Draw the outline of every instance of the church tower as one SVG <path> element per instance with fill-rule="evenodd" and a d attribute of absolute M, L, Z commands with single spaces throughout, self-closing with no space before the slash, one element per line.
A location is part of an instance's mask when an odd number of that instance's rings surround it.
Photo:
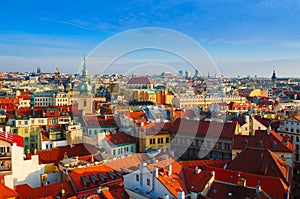
<path fill-rule="evenodd" d="M 275 70 L 273 70 L 273 74 L 271 78 L 273 83 L 273 88 L 276 88 L 276 81 L 277 79 Z"/>
<path fill-rule="evenodd" d="M 92 103 L 93 99 L 92 92 L 92 87 L 89 83 L 88 78 L 88 72 L 86 66 L 86 57 L 83 58 L 84 62 L 81 78 L 81 83 L 78 88 L 79 94 L 77 98 L 78 108 L 78 109 L 83 111 L 83 114 L 91 114 L 93 111 L 93 107 Z"/>

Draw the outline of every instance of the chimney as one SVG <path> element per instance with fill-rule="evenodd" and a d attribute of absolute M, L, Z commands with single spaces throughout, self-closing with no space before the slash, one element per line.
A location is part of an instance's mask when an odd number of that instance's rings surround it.
<path fill-rule="evenodd" d="M 183 190 L 179 190 L 178 193 L 178 199 L 185 199 L 185 194 Z"/>
<path fill-rule="evenodd" d="M 195 167 L 195 172 L 196 174 L 200 174 L 201 170 L 201 169 L 198 168 L 198 166 Z"/>
<path fill-rule="evenodd" d="M 5 136 L 7 139 L 10 132 L 10 126 L 5 126 Z"/>
<path fill-rule="evenodd" d="M 154 166 L 153 169 L 153 180 L 154 182 L 154 178 L 158 178 L 158 168 Z"/>
<path fill-rule="evenodd" d="M 61 196 L 64 197 L 65 195 L 65 191 L 63 187 L 63 184 L 61 184 L 61 191 L 60 189 L 61 193 Z"/>
<path fill-rule="evenodd" d="M 214 176 L 215 176 L 215 171 L 211 171 L 211 175 Z"/>
<path fill-rule="evenodd" d="M 237 182 L 238 185 L 244 187 L 246 186 L 246 180 L 243 178 L 239 178 Z"/>
<path fill-rule="evenodd" d="M 165 194 L 164 199 L 169 199 L 169 195 L 167 194 Z"/>
<path fill-rule="evenodd" d="M 171 164 L 167 164 L 168 176 L 170 177 L 172 173 L 172 165 Z"/>
<path fill-rule="evenodd" d="M 260 194 L 262 190 L 261 191 L 261 187 L 262 186 L 258 185 L 256 187 L 256 194 Z"/>

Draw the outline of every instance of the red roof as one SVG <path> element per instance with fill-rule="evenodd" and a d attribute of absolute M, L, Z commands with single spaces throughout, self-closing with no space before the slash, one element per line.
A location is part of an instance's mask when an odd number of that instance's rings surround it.
<path fill-rule="evenodd" d="M 75 147 L 70 148 L 70 146 L 66 146 L 54 148 L 50 150 L 46 150 L 38 151 L 37 153 L 39 156 L 39 161 L 44 164 L 49 163 L 55 163 L 58 165 L 59 162 L 64 159 L 64 154 L 67 153 L 68 157 L 84 156 L 97 153 L 100 149 L 98 149 L 94 146 L 87 144 L 77 144 L 73 146 Z"/>
<path fill-rule="evenodd" d="M 206 170 L 208 172 L 214 171 L 215 173 L 215 180 L 226 182 L 233 184 L 237 184 L 237 183 L 240 178 L 244 178 L 246 181 L 246 186 L 255 188 L 258 185 L 260 185 L 262 190 L 268 194 L 272 198 L 284 198 L 285 193 L 288 193 L 289 188 L 281 178 L 267 176 L 257 175 L 247 173 L 238 171 L 233 171 L 228 169 L 224 169 L 213 167 L 207 167 Z"/>
<path fill-rule="evenodd" d="M 16 143 L 17 146 L 21 147 L 25 146 L 23 144 L 23 137 L 22 137 L 18 135 L 13 134 L 4 132 L 0 132 L 0 140 L 7 142 L 9 142 L 11 144 Z"/>
<path fill-rule="evenodd" d="M 25 184 L 16 186 L 15 189 L 20 195 L 21 196 L 17 198 L 20 199 L 25 199 L 29 198 L 40 199 L 44 198 L 44 196 L 56 198 L 56 196 L 61 196 L 61 189 L 62 187 L 65 191 L 65 196 L 69 196 L 67 197 L 74 196 L 74 194 L 75 194 L 71 184 L 70 181 L 63 181 L 65 182 L 43 186 L 35 188 L 31 188 L 29 185 Z"/>
<path fill-rule="evenodd" d="M 285 140 L 285 138 L 279 135 L 275 132 L 275 131 L 267 129 L 269 130 L 259 130 L 255 131 L 255 135 L 251 136 L 243 135 L 236 135 L 235 134 L 232 148 L 235 149 L 242 149 L 246 147 L 253 147 L 257 148 L 260 143 L 261 147 L 262 148 L 266 148 L 272 151 L 293 153 L 294 147 L 294 145 L 289 141 Z"/>
<path fill-rule="evenodd" d="M 19 196 L 19 194 L 15 191 L 4 185 L 0 183 L 0 199 L 14 198 Z"/>
<path fill-rule="evenodd" d="M 288 182 L 287 178 L 289 170 L 288 169 L 288 165 L 285 163 L 273 153 L 269 150 L 268 149 L 250 148 L 246 148 L 232 161 L 228 165 L 227 169 L 239 171 L 249 173 L 260 175 L 277 177 L 281 178 L 284 182 Z M 250 161 L 253 164 L 249 164 Z"/>
<path fill-rule="evenodd" d="M 228 161 L 219 160 L 215 160 L 209 159 L 211 160 L 196 160 L 180 161 L 179 164 L 180 164 L 184 167 L 191 168 L 195 168 L 197 165 L 199 168 L 208 166 L 212 166 L 220 168 L 223 168 L 226 163 L 227 165 Z"/>
<path fill-rule="evenodd" d="M 265 118 L 260 117 L 262 116 L 255 115 L 254 117 L 255 119 L 266 127 L 270 127 L 269 126 L 271 123 L 271 119 Z"/>
<path fill-rule="evenodd" d="M 193 118 L 196 116 L 195 113 L 195 111 L 193 110 L 188 110 L 190 109 L 186 110 L 176 109 L 174 112 L 174 117 L 178 118 L 182 118 L 186 117 Z"/>
<path fill-rule="evenodd" d="M 214 121 L 206 121 L 190 120 L 179 118 L 174 122 L 169 129 L 170 132 L 177 132 L 194 135 L 196 130 L 198 136 L 206 136 L 207 133 L 210 136 L 215 136 L 219 137 L 233 139 L 236 128 L 236 122 L 228 122 L 226 123 Z"/>
<path fill-rule="evenodd" d="M 147 77 L 134 77 L 130 79 L 127 84 L 153 84 L 152 80 L 151 80 Z"/>
<path fill-rule="evenodd" d="M 98 117 L 94 116 L 84 116 L 84 119 L 87 124 L 88 127 L 93 127 L 97 126 L 101 127 L 110 126 L 114 126 L 116 125 L 116 121 L 115 121 L 114 117 L 107 117 L 107 118 L 99 116 Z"/>
<path fill-rule="evenodd" d="M 142 128 L 146 131 L 146 135 L 154 135 L 162 134 L 166 134 L 170 133 L 166 130 L 169 129 L 171 125 L 170 122 L 161 122 L 159 123 L 144 123 L 144 126 L 140 127 Z"/>
<path fill-rule="evenodd" d="M 119 132 L 115 133 L 107 134 L 105 137 L 106 140 L 111 146 L 120 145 L 134 143 L 136 142 L 136 140 L 133 136 L 129 135 L 124 132 Z"/>
<path fill-rule="evenodd" d="M 123 188 L 122 189 L 123 183 L 123 179 L 120 175 L 116 174 L 114 169 L 104 164 L 100 164 L 102 165 L 93 166 L 82 168 L 73 169 L 70 175 L 71 180 L 77 192 L 77 197 L 81 198 L 87 195 L 89 195 L 97 193 L 97 189 L 99 185 L 93 183 L 93 180 L 90 180 L 90 186 L 88 187 L 85 186 L 82 180 L 82 177 L 86 177 L 87 179 L 91 179 L 89 175 L 92 175 L 98 179 L 100 185 L 104 183 L 105 183 L 105 186 L 109 187 L 109 190 L 110 194 L 114 196 L 114 198 L 129 198 L 127 194 Z M 97 176 L 100 174 L 107 177 L 107 181 L 101 181 L 103 180 Z M 116 176 L 114 180 L 110 174 L 110 172 L 115 174 Z"/>
<path fill-rule="evenodd" d="M 238 198 L 236 199 L 245 198 L 251 198 L 261 199 L 265 199 L 269 198 L 267 197 L 263 194 L 259 194 L 259 196 L 256 192 L 256 189 L 248 187 L 245 187 L 237 185 L 214 181 L 211 187 L 208 192 L 207 197 L 208 198 L 217 198 L 215 199 L 221 198 L 225 199 L 226 198 Z"/>

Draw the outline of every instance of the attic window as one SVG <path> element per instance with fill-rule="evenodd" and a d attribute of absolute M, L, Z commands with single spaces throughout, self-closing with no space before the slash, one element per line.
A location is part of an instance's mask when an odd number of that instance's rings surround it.
<path fill-rule="evenodd" d="M 244 140 L 243 142 L 243 146 L 246 147 L 248 146 L 248 140 Z"/>
<path fill-rule="evenodd" d="M 262 142 L 261 139 L 258 143 L 258 147 L 262 147 Z"/>
<path fill-rule="evenodd" d="M 272 148 L 277 148 L 277 142 L 274 141 L 272 144 Z"/>

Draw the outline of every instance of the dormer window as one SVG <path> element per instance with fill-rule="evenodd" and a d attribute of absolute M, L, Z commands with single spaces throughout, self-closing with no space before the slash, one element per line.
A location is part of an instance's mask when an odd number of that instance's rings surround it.
<path fill-rule="evenodd" d="M 244 140 L 243 142 L 243 146 L 246 147 L 248 146 L 248 140 Z"/>
<path fill-rule="evenodd" d="M 258 143 L 258 147 L 262 147 L 262 142 L 261 139 Z"/>

